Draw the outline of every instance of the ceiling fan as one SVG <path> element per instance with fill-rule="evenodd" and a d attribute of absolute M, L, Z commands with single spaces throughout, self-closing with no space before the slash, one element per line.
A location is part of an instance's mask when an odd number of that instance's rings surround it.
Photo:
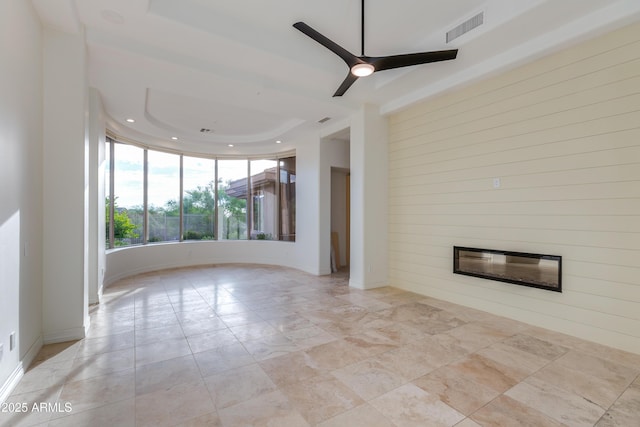
<path fill-rule="evenodd" d="M 377 57 L 369 57 L 364 54 L 364 0 L 362 0 L 361 31 L 361 56 L 356 56 L 326 37 L 303 22 L 297 22 L 292 26 L 339 56 L 350 67 L 350 72 L 334 94 L 333 97 L 342 96 L 359 77 L 364 77 L 380 71 L 409 66 L 456 59 L 458 49 L 405 54 Z"/>

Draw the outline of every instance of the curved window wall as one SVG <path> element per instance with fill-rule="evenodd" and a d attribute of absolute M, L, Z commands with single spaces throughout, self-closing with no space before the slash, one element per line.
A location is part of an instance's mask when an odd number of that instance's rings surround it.
<path fill-rule="evenodd" d="M 290 154 L 280 157 L 232 159 L 197 157 L 144 148 L 108 139 L 107 146 L 106 233 L 107 249 L 155 243 L 201 240 L 270 240 L 295 241 L 295 156 Z"/>

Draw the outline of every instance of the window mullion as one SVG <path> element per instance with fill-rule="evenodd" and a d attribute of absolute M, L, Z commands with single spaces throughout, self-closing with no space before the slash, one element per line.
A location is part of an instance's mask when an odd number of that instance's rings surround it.
<path fill-rule="evenodd" d="M 149 217 L 148 206 L 148 150 L 144 148 L 143 155 L 143 240 L 142 244 L 144 245 L 148 243 L 149 222 L 148 215 Z"/>
<path fill-rule="evenodd" d="M 180 166 L 179 177 L 180 181 L 179 188 L 179 240 L 182 243 L 184 235 L 184 174 L 184 167 L 183 156 L 181 153 L 180 158 Z"/>
<path fill-rule="evenodd" d="M 216 157 L 214 164 L 215 174 L 214 172 L 215 177 L 214 188 L 215 199 L 214 208 L 214 240 L 218 240 L 221 232 L 220 226 L 219 215 L 219 205 L 218 182 L 218 160 Z"/>
<path fill-rule="evenodd" d="M 110 161 L 109 168 L 109 189 L 110 187 L 109 194 L 110 199 L 109 202 L 109 249 L 113 249 L 115 246 L 115 218 L 114 220 L 115 212 L 115 174 L 114 176 L 115 168 L 114 154 L 115 152 L 115 143 L 113 140 L 109 140 Z"/>
<path fill-rule="evenodd" d="M 275 215 L 277 215 L 277 221 L 275 221 L 275 225 L 276 229 L 275 232 L 275 236 L 276 240 L 281 240 L 281 235 L 280 235 L 282 216 L 281 210 L 280 189 L 280 159 L 276 157 L 276 173 L 275 186 L 276 210 Z"/>
<path fill-rule="evenodd" d="M 251 241 L 251 236 L 253 228 L 253 197 L 251 173 L 251 161 L 247 159 L 247 180 L 246 203 L 247 207 L 246 212 L 247 235 L 247 239 Z"/>

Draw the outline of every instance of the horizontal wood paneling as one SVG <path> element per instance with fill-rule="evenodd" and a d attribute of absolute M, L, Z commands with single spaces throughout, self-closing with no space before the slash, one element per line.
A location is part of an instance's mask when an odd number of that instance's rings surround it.
<path fill-rule="evenodd" d="M 391 285 L 488 311 L 638 353 L 640 353 L 640 25 L 633 25 L 468 87 L 422 103 L 390 117 L 389 170 L 389 256 Z M 563 294 L 452 274 L 452 247 L 456 245 L 563 255 Z M 500 188 L 493 188 L 493 178 L 500 178 Z"/>

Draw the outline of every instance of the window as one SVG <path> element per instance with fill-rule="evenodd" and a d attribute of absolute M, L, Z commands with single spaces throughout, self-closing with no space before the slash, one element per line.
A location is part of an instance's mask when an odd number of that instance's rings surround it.
<path fill-rule="evenodd" d="M 234 240 L 247 239 L 247 181 L 248 165 L 247 160 L 218 160 L 218 221 L 221 227 L 219 239 L 228 240 Z"/>
<path fill-rule="evenodd" d="M 277 236 L 277 184 L 277 160 L 252 160 L 250 164 L 251 180 L 250 178 L 251 190 L 251 197 L 252 203 L 251 208 L 252 226 L 250 238 L 254 239 L 271 240 Z"/>
<path fill-rule="evenodd" d="M 278 159 L 218 159 L 190 156 L 147 149 L 118 142 L 108 138 L 106 145 L 106 230 L 107 248 L 162 242 L 201 240 L 244 240 L 249 239 L 295 241 L 295 156 Z"/>
<path fill-rule="evenodd" d="M 113 213 L 114 247 L 143 244 L 144 218 L 144 150 L 138 147 L 117 143 L 113 143 L 113 169 L 113 191 L 111 192 L 113 203 Z M 110 209 L 109 203 L 107 203 L 108 209 Z"/>
<path fill-rule="evenodd" d="M 296 158 L 293 157 L 279 159 L 279 168 L 280 174 L 279 178 L 280 188 L 279 194 L 280 202 L 280 207 L 279 211 L 280 215 L 279 222 L 280 220 L 279 229 L 280 231 L 279 240 L 284 241 L 295 241 L 296 225 Z"/>
<path fill-rule="evenodd" d="M 214 221 L 215 211 L 215 160 L 184 156 L 183 161 L 183 240 L 213 240 L 215 236 L 215 225 Z"/>
<path fill-rule="evenodd" d="M 148 171 L 147 178 L 148 186 L 147 199 L 148 231 L 147 241 L 151 243 L 156 242 L 176 241 L 180 240 L 180 155 L 166 153 L 158 151 L 148 150 Z"/>
<path fill-rule="evenodd" d="M 110 234 L 113 227 L 110 219 L 113 215 L 111 208 L 112 207 L 110 201 L 112 197 L 111 191 L 112 187 L 111 178 L 113 175 L 111 171 L 111 164 L 112 148 L 113 144 L 111 139 L 107 138 L 105 146 L 105 196 L 105 205 L 106 213 L 105 211 L 106 227 L 105 226 L 106 234 L 106 249 L 112 247 L 113 236 Z"/>

